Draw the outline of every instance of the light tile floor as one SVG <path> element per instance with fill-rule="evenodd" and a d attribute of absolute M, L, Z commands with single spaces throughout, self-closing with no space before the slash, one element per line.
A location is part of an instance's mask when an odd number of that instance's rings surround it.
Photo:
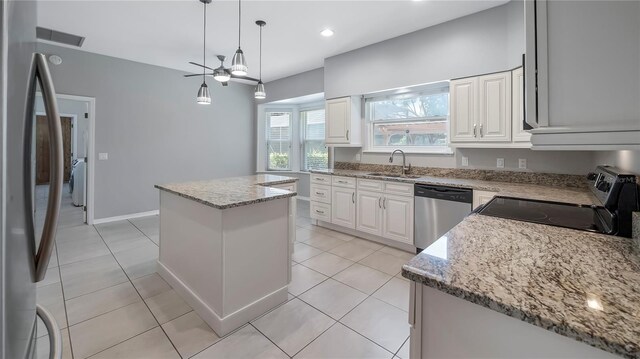
<path fill-rule="evenodd" d="M 308 216 L 309 203 L 298 200 L 297 237 L 294 250 L 289 300 L 285 303 L 223 338 L 219 338 L 208 326 L 155 271 L 159 238 L 158 217 L 154 216 L 92 226 L 82 225 L 80 209 L 68 207 L 69 199 L 65 197 L 55 253 L 45 280 L 38 285 L 38 302 L 46 306 L 57 319 L 63 338 L 64 358 L 383 358 L 408 358 L 408 326 L 409 282 L 400 276 L 401 265 L 411 258 L 412 254 L 313 225 Z M 48 336 L 41 322 L 38 331 L 42 336 L 38 340 L 38 358 L 46 358 L 48 354 Z"/>

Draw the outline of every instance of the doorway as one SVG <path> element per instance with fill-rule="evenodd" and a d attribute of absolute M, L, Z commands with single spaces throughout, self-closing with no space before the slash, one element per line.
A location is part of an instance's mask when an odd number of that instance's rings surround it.
<path fill-rule="evenodd" d="M 47 122 L 47 117 L 43 115 L 37 115 L 36 120 L 36 185 L 41 185 L 48 184 L 50 175 L 49 160 L 49 130 Z M 71 175 L 72 150 L 72 131 L 75 116 L 71 117 L 67 116 L 60 116 L 62 132 L 63 142 L 64 170 L 64 184 L 69 183 Z"/>

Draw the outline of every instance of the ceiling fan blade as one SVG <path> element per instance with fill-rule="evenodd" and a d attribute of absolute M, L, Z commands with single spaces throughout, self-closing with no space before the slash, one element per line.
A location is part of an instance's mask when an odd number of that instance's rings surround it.
<path fill-rule="evenodd" d="M 207 66 L 204 66 L 204 65 L 193 62 L 190 62 L 188 63 L 196 66 L 203 67 L 205 68 L 213 71 L 214 69 Z"/>
<path fill-rule="evenodd" d="M 240 76 L 231 74 L 231 78 L 245 80 L 257 82 L 259 82 L 259 80 L 251 77 L 245 76 Z"/>
<path fill-rule="evenodd" d="M 192 77 L 203 76 L 203 74 L 190 74 L 186 75 L 182 75 L 185 77 Z M 206 76 L 213 76 L 213 73 L 208 73 L 206 74 L 204 75 Z"/>

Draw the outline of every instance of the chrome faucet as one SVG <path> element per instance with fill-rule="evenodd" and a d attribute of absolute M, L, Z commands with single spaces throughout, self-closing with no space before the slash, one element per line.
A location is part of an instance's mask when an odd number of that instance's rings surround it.
<path fill-rule="evenodd" d="M 400 150 L 401 149 L 397 149 L 393 151 L 389 159 L 389 163 L 393 163 L 393 156 L 398 152 L 400 152 L 401 153 L 403 158 L 402 169 L 402 175 L 405 176 L 409 173 L 411 169 L 411 165 L 409 164 L 408 168 L 406 165 L 406 157 L 404 151 Z"/>

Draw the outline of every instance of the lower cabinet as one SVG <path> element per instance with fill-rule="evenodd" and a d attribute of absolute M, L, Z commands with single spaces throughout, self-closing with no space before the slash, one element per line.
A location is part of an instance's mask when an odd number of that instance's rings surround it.
<path fill-rule="evenodd" d="M 382 203 L 383 195 L 379 193 L 363 191 L 358 191 L 356 204 L 357 212 L 356 229 L 360 231 L 376 235 L 382 235 Z"/>
<path fill-rule="evenodd" d="M 385 194 L 382 204 L 383 209 L 382 236 L 386 238 L 402 242 L 413 245 L 414 243 L 413 233 L 414 203 L 414 198 L 399 196 Z"/>
<path fill-rule="evenodd" d="M 355 196 L 356 192 L 354 188 L 332 187 L 331 216 L 331 223 L 345 227 L 355 229 L 356 227 L 356 205 Z"/>

